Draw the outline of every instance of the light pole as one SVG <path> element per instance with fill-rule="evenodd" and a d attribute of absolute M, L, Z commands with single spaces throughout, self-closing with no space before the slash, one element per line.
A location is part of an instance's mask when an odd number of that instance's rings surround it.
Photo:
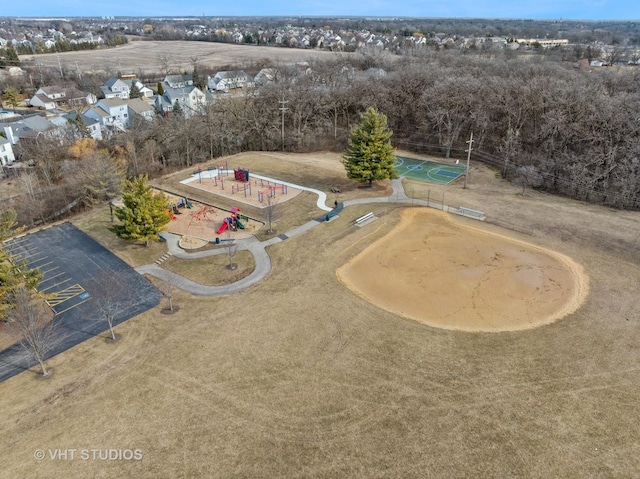
<path fill-rule="evenodd" d="M 465 177 L 463 189 L 466 189 L 467 185 L 469 170 L 470 162 L 470 158 L 472 149 L 473 137 L 473 132 L 471 132 L 470 139 L 470 140 L 466 142 L 470 145 L 466 151 L 467 153 L 467 160 Z"/>

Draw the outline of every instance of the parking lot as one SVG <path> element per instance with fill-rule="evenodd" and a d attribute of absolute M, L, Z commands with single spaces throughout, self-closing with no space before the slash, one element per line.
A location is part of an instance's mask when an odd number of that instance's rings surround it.
<path fill-rule="evenodd" d="M 46 301 L 54 314 L 53 322 L 59 330 L 60 340 L 46 357 L 51 357 L 108 330 L 108 324 L 104 317 L 104 306 L 109 304 L 109 311 L 114 315 L 113 324 L 117 325 L 159 304 L 162 294 L 144 277 L 87 235 L 69 223 L 65 223 L 15 238 L 5 243 L 4 248 L 18 259 L 26 261 L 29 268 L 39 268 L 43 275 L 38 290 L 46 296 Z M 35 365 L 18 343 L 0 352 L 0 382 Z"/>

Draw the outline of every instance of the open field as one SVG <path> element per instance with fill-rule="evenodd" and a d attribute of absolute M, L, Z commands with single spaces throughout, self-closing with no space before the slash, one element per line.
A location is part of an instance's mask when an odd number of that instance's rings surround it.
<path fill-rule="evenodd" d="M 47 381 L 38 381 L 29 371 L 0 384 L 0 447 L 3 452 L 1 477 L 150 477 L 332 477 L 535 478 L 634 477 L 640 469 L 638 422 L 640 418 L 640 295 L 640 213 L 615 211 L 530 191 L 521 197 L 520 188 L 501 181 L 492 170 L 474 163 L 467 190 L 458 182 L 444 187 L 404 179 L 406 192 L 415 197 L 442 198 L 450 206 L 465 206 L 486 212 L 488 223 L 455 216 L 454 221 L 525 241 L 570 257 L 583 267 L 590 280 L 590 292 L 581 308 L 553 324 L 518 332 L 472 333 L 435 328 L 392 314 L 365 301 L 340 284 L 335 271 L 400 224 L 403 207 L 390 203 L 345 208 L 338 218 L 268 248 L 273 270 L 263 281 L 232 297 L 200 298 L 178 291 L 172 301 L 181 308 L 174 315 L 161 315 L 159 307 L 117 327 L 123 339 L 111 345 L 96 337 L 49 361 L 56 373 Z M 305 169 L 289 156 L 248 154 L 244 165 L 262 174 L 324 190 L 338 180 L 349 183 L 339 169 L 338 154 L 301 157 Z M 151 253 L 115 240 L 103 230 L 109 222 L 108 209 L 73 222 L 132 264 L 144 264 Z M 58 449 L 140 449 L 141 460 L 55 460 L 49 454 Z M 277 227 L 286 230 L 320 213 L 300 194 Z M 353 228 L 354 219 L 373 210 L 380 218 L 361 228 Z M 340 194 L 352 198 L 370 193 L 354 186 Z M 387 181 L 373 197 L 390 191 Z M 35 450 L 45 451 L 44 460 L 34 459 Z"/>
<path fill-rule="evenodd" d="M 63 69 L 83 72 L 115 74 L 119 71 L 126 73 L 164 73 L 164 59 L 170 59 L 169 69 L 173 73 L 191 72 L 193 68 L 193 58 L 197 58 L 199 67 L 214 69 L 230 65 L 234 65 L 240 68 L 255 64 L 268 58 L 272 63 L 283 65 L 300 61 L 307 61 L 332 55 L 350 55 L 345 53 L 338 53 L 314 50 L 216 43 L 209 42 L 165 41 L 133 41 L 117 48 L 90 51 L 64 52 L 59 54 L 21 55 L 19 59 L 27 65 L 39 63 L 42 67 L 58 70 L 61 65 Z"/>

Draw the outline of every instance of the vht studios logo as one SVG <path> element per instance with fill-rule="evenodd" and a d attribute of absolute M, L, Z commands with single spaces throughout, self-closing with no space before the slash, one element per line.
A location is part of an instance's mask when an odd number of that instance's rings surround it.
<path fill-rule="evenodd" d="M 67 461 L 78 460 L 98 460 L 107 461 L 130 460 L 141 460 L 143 457 L 143 452 L 138 449 L 48 449 L 47 451 L 38 449 L 34 453 L 34 458 L 38 460 L 45 460 L 43 459 Z"/>

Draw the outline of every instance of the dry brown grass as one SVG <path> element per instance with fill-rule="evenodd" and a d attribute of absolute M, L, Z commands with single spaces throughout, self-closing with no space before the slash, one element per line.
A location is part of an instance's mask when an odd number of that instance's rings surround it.
<path fill-rule="evenodd" d="M 458 183 L 445 188 L 416 184 L 416 189 L 445 191 L 446 203 L 480 209 L 508 224 L 530 224 L 535 234 L 524 235 L 484 223 L 481 227 L 515 236 L 568 255 L 584 266 L 591 279 L 591 292 L 583 308 L 554 324 L 518 333 L 476 334 L 435 329 L 387 313 L 355 296 L 336 280 L 335 270 L 399 222 L 395 205 L 378 205 L 382 218 L 362 228 L 352 228 L 354 218 L 375 208 L 364 206 L 345 210 L 337 219 L 269 248 L 274 269 L 265 280 L 241 293 L 224 298 L 203 298 L 177 292 L 174 301 L 181 308 L 175 315 L 161 315 L 159 307 L 116 327 L 123 339 L 112 345 L 96 337 L 49 361 L 56 371 L 49 381 L 36 381 L 29 371 L 0 384 L 0 444 L 4 477 L 437 477 L 634 477 L 640 468 L 637 429 L 640 412 L 637 389 L 640 378 L 640 327 L 638 213 L 605 209 L 534 192 L 518 195 L 519 189 L 497 179 L 493 171 L 476 164 L 466 191 Z M 139 448 L 145 453 L 142 461 L 35 461 L 33 451 L 59 448 Z M 117 253 L 137 264 L 136 252 L 116 244 Z M 316 182 L 304 169 L 296 169 L 300 184 Z M 83 224 L 96 231 L 97 221 L 85 219 Z M 274 169 L 295 163 L 272 161 Z"/>
<path fill-rule="evenodd" d="M 224 253 L 200 259 L 186 260 L 175 257 L 171 257 L 166 261 L 161 264 L 163 268 L 183 276 L 197 283 L 209 286 L 217 286 L 235 282 L 249 275 L 255 268 L 255 262 L 253 257 L 247 250 L 239 251 L 233 256 L 231 261 L 237 265 L 236 269 L 230 269 L 226 267 L 230 264 L 228 252 L 223 245 Z"/>
<path fill-rule="evenodd" d="M 151 72 L 156 74 L 163 71 L 162 57 L 170 58 L 169 70 L 173 73 L 191 72 L 193 68 L 193 58 L 197 58 L 200 69 L 210 68 L 214 69 L 233 64 L 243 69 L 267 59 L 276 64 L 287 64 L 299 61 L 307 61 L 317 58 L 348 54 L 274 47 L 260 47 L 254 46 L 203 42 L 171 41 L 132 41 L 126 45 L 111 49 L 92 51 L 65 52 L 55 55 L 44 54 L 38 55 L 21 55 L 19 59 L 27 64 L 38 62 L 42 67 L 59 70 L 60 64 L 64 70 L 68 70 L 97 73 L 104 72 L 115 75 L 118 70 L 127 73 Z"/>

